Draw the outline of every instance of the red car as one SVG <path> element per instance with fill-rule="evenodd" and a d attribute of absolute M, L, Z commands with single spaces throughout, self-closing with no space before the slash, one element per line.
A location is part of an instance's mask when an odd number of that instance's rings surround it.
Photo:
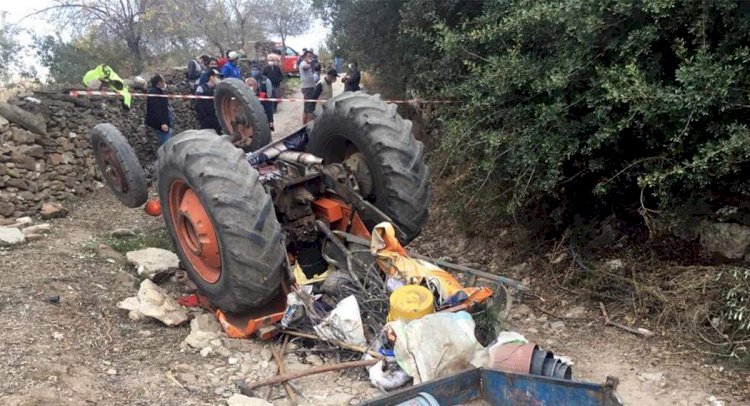
<path fill-rule="evenodd" d="M 276 43 L 277 51 L 281 51 L 282 61 L 282 68 L 283 72 L 287 75 L 298 75 L 299 73 L 296 61 L 299 57 L 299 53 L 287 45 L 284 51 L 281 43 Z"/>

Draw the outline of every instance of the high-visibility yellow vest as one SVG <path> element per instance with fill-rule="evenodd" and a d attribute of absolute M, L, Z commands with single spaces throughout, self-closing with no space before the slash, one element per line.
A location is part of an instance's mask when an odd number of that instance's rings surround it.
<path fill-rule="evenodd" d="M 83 80 L 84 85 L 88 87 L 93 80 L 98 80 L 103 84 L 123 96 L 123 104 L 129 108 L 131 104 L 131 95 L 128 88 L 123 81 L 115 71 L 105 64 L 101 64 L 94 69 L 89 71 L 84 75 Z"/>

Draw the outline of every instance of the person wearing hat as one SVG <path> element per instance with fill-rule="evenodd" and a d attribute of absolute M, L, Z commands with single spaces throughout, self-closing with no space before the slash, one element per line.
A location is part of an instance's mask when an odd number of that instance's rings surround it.
<path fill-rule="evenodd" d="M 213 99 L 196 99 L 195 106 L 196 116 L 201 129 L 211 129 L 215 130 L 217 134 L 222 134 L 222 130 L 215 110 Z M 195 95 L 199 96 L 214 96 L 215 87 L 219 80 L 219 71 L 215 69 L 209 69 L 202 78 L 206 78 L 196 87 Z"/>
<path fill-rule="evenodd" d="M 232 51 L 228 55 L 228 60 L 221 69 L 220 74 L 225 78 L 233 78 L 242 79 L 241 72 L 238 62 L 239 57 L 238 52 Z"/>
<path fill-rule="evenodd" d="M 315 87 L 311 98 L 317 100 L 327 100 L 333 97 L 333 92 L 332 85 L 336 80 L 338 76 L 338 72 L 332 68 L 327 71 L 326 76 L 319 80 Z M 316 116 L 320 114 L 322 109 L 322 103 L 316 103 L 315 112 Z"/>

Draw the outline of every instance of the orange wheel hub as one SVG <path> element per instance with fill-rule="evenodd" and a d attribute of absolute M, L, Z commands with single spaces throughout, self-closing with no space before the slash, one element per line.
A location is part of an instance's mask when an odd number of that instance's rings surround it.
<path fill-rule="evenodd" d="M 253 127 L 246 116 L 245 108 L 240 100 L 234 97 L 227 97 L 221 100 L 222 114 L 226 128 L 232 129 L 234 138 L 240 138 L 247 143 L 253 137 L 254 133 Z"/>
<path fill-rule="evenodd" d="M 208 283 L 215 283 L 221 275 L 221 259 L 218 240 L 212 221 L 195 192 L 184 181 L 174 181 L 170 188 L 169 197 L 169 210 L 177 241 L 181 249 L 198 275 Z"/>

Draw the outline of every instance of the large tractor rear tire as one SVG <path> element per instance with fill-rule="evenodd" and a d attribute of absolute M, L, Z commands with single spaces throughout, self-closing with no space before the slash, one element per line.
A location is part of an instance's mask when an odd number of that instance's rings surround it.
<path fill-rule="evenodd" d="M 404 245 L 418 236 L 428 219 L 428 208 L 431 194 L 429 188 L 430 170 L 423 160 L 424 145 L 415 139 L 411 132 L 412 122 L 404 119 L 396 112 L 396 106 L 387 104 L 376 95 L 369 95 L 359 92 L 346 92 L 327 101 L 322 107 L 322 113 L 310 125 L 310 139 L 307 147 L 308 151 L 324 159 L 324 163 L 343 163 L 355 172 L 363 196 L 390 217 L 405 234 Z M 376 224 L 366 224 L 370 229 Z"/>
<path fill-rule="evenodd" d="M 285 249 L 282 244 L 281 229 L 276 217 L 271 199 L 259 181 L 259 173 L 246 162 L 243 152 L 231 144 L 228 136 L 218 137 L 212 130 L 192 130 L 181 133 L 167 142 L 159 151 L 159 195 L 166 227 L 176 246 L 183 265 L 202 295 L 206 296 L 213 306 L 227 312 L 238 313 L 259 307 L 274 297 L 281 285 Z"/>

